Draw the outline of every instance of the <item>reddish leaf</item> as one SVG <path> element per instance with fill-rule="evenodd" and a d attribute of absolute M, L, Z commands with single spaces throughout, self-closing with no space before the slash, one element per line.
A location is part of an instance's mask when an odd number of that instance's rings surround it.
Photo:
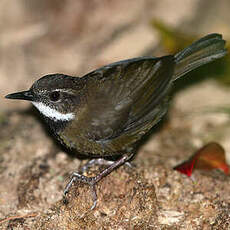
<path fill-rule="evenodd" d="M 218 169 L 222 170 L 225 174 L 229 174 L 229 167 L 226 162 L 225 157 L 225 151 L 222 146 L 217 143 L 213 142 L 211 142 L 200 149 L 187 161 L 173 168 L 176 170 L 190 177 L 191 176 L 194 169 L 200 169 L 207 170 Z"/>
<path fill-rule="evenodd" d="M 173 168 L 176 170 L 184 174 L 185 174 L 190 177 L 192 174 L 192 170 L 193 172 L 195 160 L 193 160 L 189 161 L 191 160 L 184 162 L 181 164 Z"/>

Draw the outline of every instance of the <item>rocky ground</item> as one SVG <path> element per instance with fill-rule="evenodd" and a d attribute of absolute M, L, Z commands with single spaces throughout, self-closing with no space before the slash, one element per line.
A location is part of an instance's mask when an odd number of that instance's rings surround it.
<path fill-rule="evenodd" d="M 65 201 L 62 196 L 64 187 L 68 180 L 70 174 L 85 162 L 67 154 L 54 142 L 35 109 L 26 102 L 17 102 L 1 99 L 0 120 L 0 229 L 230 229 L 230 199 L 229 177 L 218 171 L 195 171 L 192 179 L 173 170 L 174 166 L 187 159 L 199 148 L 210 141 L 220 142 L 226 151 L 226 157 L 230 160 L 230 136 L 229 115 L 209 111 L 227 104 L 230 93 L 228 88 L 211 79 L 213 73 L 209 73 L 210 76 L 204 76 L 207 80 L 191 85 L 187 85 L 184 90 L 175 92 L 167 119 L 163 121 L 142 145 L 134 161 L 135 166 L 133 169 L 123 166 L 102 180 L 97 186 L 98 204 L 95 210 L 91 211 L 92 200 L 89 188 L 84 185 L 74 184 Z M 164 55 L 164 50 L 160 45 L 160 36 L 149 23 L 154 17 L 172 27 L 199 36 L 212 32 L 221 32 L 226 39 L 230 39 L 230 31 L 228 27 L 230 5 L 227 0 L 223 0 L 221 6 L 217 1 L 207 0 L 180 0 L 176 1 L 164 0 L 159 1 L 149 0 L 110 0 L 48 1 L 22 0 L 12 3 L 6 0 L 0 2 L 0 58 L 0 98 L 8 93 L 26 89 L 40 76 L 48 73 L 59 72 L 75 75 L 81 75 L 101 65 L 122 59 L 153 53 L 157 55 Z M 93 174 L 99 170 L 96 166 L 91 172 Z"/>

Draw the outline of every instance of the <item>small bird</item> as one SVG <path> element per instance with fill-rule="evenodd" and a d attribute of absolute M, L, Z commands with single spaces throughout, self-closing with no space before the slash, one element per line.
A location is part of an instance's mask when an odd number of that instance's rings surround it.
<path fill-rule="evenodd" d="M 110 173 L 116 168 L 128 162 L 136 152 L 138 142 L 139 142 L 144 134 L 148 133 L 151 128 L 159 122 L 162 117 L 166 114 L 170 97 L 169 95 L 173 85 L 174 81 L 193 69 L 222 57 L 227 53 L 225 46 L 225 42 L 220 34 L 209 34 L 189 46 L 177 54 L 160 57 L 140 57 L 121 61 L 110 64 L 95 70 L 81 77 L 75 77 L 62 74 L 52 74 L 44 76 L 36 81 L 29 90 L 15 93 L 7 95 L 6 98 L 11 99 L 29 100 L 40 111 L 51 130 L 60 143 L 68 148 L 87 156 L 92 159 L 83 167 L 83 171 L 95 164 L 104 164 L 108 167 L 93 177 L 88 177 L 78 172 L 73 173 L 71 178 L 64 191 L 66 195 L 74 181 L 80 181 L 89 185 L 92 190 L 93 198 L 93 204 L 91 209 L 95 208 L 97 201 L 97 196 L 95 186 L 97 182 Z M 110 156 L 116 156 L 117 160 L 111 162 L 105 159 Z"/>

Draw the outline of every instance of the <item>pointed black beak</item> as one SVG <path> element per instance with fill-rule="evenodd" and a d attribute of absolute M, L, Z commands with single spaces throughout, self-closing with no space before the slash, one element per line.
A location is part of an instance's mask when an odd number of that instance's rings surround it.
<path fill-rule="evenodd" d="M 12 99 L 27 100 L 32 101 L 34 100 L 34 96 L 32 92 L 29 90 L 28 91 L 24 91 L 10 94 L 9 94 L 4 97 L 8 99 Z"/>

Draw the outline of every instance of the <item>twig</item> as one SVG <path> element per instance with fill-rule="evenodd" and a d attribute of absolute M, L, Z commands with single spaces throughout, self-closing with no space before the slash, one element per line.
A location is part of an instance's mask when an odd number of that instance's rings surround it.
<path fill-rule="evenodd" d="M 1 219 L 0 220 L 0 224 L 1 224 L 8 221 L 18 219 L 29 218 L 34 217 L 38 215 L 38 213 L 28 213 L 30 214 L 23 215 L 19 215 L 8 217 Z"/>

